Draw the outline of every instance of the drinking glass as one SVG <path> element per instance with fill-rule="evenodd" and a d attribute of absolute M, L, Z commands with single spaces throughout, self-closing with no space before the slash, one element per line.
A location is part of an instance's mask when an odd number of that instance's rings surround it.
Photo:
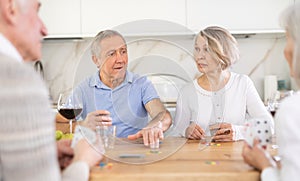
<path fill-rule="evenodd" d="M 105 149 L 113 149 L 115 144 L 116 136 L 116 126 L 114 125 L 109 126 L 103 125 L 99 126 L 96 126 L 96 132 L 100 138 L 102 142 L 103 146 L 104 144 Z"/>
<path fill-rule="evenodd" d="M 213 138 L 215 134 L 220 128 L 220 123 L 214 123 L 210 124 L 208 128 L 210 133 L 210 135 L 206 135 L 204 140 L 201 142 L 206 142 L 204 143 L 209 144 L 213 141 Z"/>
<path fill-rule="evenodd" d="M 273 117 L 275 116 L 276 110 L 277 110 L 279 106 L 279 102 L 277 100 L 273 99 L 268 99 L 267 102 L 267 108 L 269 112 L 270 112 Z"/>
<path fill-rule="evenodd" d="M 82 101 L 74 92 L 70 91 L 71 92 L 61 93 L 60 93 L 57 106 L 58 112 L 65 118 L 69 120 L 70 128 L 70 132 L 71 134 L 73 129 L 72 126 L 73 122 L 77 121 L 76 120 L 76 118 L 82 111 Z"/>

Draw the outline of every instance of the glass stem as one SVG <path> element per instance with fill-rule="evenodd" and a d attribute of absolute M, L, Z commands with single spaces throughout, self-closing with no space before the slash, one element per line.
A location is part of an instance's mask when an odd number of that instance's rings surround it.
<path fill-rule="evenodd" d="M 72 128 L 72 124 L 73 120 L 71 119 L 69 120 L 70 130 L 70 134 L 71 134 L 73 129 Z"/>

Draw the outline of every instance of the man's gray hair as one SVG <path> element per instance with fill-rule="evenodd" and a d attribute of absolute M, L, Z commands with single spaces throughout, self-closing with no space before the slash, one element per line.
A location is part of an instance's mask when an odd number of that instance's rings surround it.
<path fill-rule="evenodd" d="M 94 38 L 91 45 L 91 52 L 92 56 L 97 56 L 95 57 L 100 58 L 101 53 L 101 49 L 100 44 L 103 39 L 109 38 L 114 36 L 118 36 L 122 38 L 125 44 L 126 42 L 123 36 L 118 32 L 114 30 L 103 30 L 105 31 L 100 31 Z"/>

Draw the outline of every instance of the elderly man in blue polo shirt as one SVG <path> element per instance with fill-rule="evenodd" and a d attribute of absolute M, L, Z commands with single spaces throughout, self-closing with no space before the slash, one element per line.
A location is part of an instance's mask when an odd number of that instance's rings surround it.
<path fill-rule="evenodd" d="M 127 137 L 130 139 L 135 139 L 143 137 L 144 145 L 148 145 L 163 138 L 163 132 L 169 128 L 172 122 L 170 114 L 161 102 L 157 93 L 151 82 L 144 76 L 140 76 L 131 72 L 127 71 L 128 60 L 127 47 L 125 40 L 121 34 L 112 30 L 106 30 L 98 33 L 94 39 L 91 46 L 92 57 L 93 61 L 97 66 L 99 70 L 93 75 L 82 82 L 76 87 L 75 92 L 81 96 L 83 101 L 83 111 L 81 115 L 84 119 L 83 124 L 92 127 L 102 124 L 112 124 L 117 126 L 117 137 Z M 152 120 L 148 122 L 148 113 Z"/>

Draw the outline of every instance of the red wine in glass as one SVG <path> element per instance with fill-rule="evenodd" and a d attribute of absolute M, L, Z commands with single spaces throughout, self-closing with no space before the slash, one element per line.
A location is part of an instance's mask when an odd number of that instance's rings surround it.
<path fill-rule="evenodd" d="M 276 110 L 271 110 L 270 112 L 273 117 L 275 116 L 276 112 Z"/>
<path fill-rule="evenodd" d="M 82 112 L 82 108 L 60 108 L 59 111 L 60 114 L 67 119 L 74 119 Z"/>

